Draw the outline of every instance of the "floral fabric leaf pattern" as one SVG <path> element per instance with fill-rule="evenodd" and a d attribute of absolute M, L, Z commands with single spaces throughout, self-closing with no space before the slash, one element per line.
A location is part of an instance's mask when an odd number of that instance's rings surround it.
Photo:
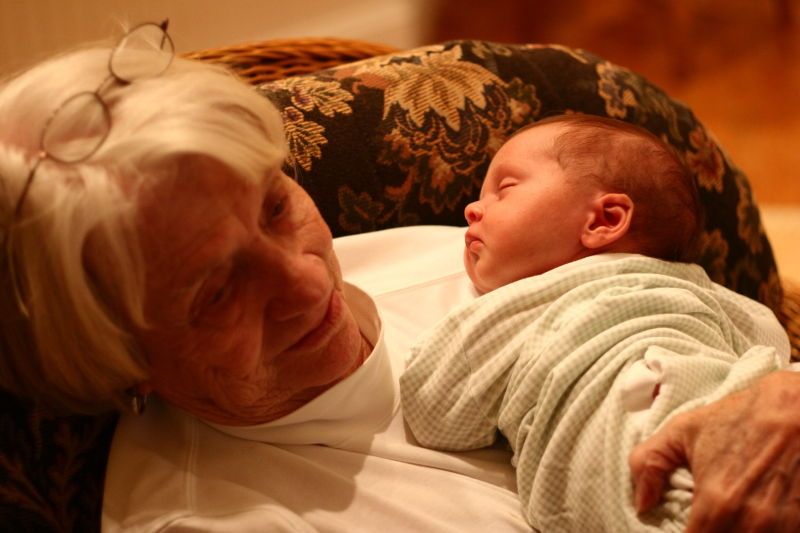
<path fill-rule="evenodd" d="M 713 281 L 722 284 L 726 283 L 726 268 L 729 249 L 728 244 L 719 229 L 715 229 L 709 232 L 703 232 L 700 237 L 698 247 L 701 251 L 701 255 L 699 261 L 706 266 L 706 270 Z"/>
<path fill-rule="evenodd" d="M 476 195 L 491 157 L 514 131 L 540 117 L 565 112 L 600 114 L 641 125 L 671 144 L 685 160 L 697 182 L 706 211 L 705 244 L 701 263 L 714 279 L 753 298 L 776 292 L 759 289 L 777 270 L 745 177 L 738 171 L 691 111 L 636 73 L 581 50 L 545 45 L 511 45 L 474 41 L 453 41 L 369 60 L 263 86 L 264 91 L 275 95 L 284 113 L 293 156 L 305 173 L 303 183 L 319 201 L 320 209 L 336 235 L 413 223 L 463 224 L 463 207 Z M 343 90 L 353 98 L 342 97 Z"/>
<path fill-rule="evenodd" d="M 415 62 L 419 62 L 419 58 L 431 53 L 440 53 L 446 49 L 446 45 L 440 44 L 435 44 L 417 48 L 411 51 L 388 55 L 375 57 L 339 66 L 331 69 L 337 77 L 367 77 L 379 72 L 386 67 L 394 63 Z"/>
<path fill-rule="evenodd" d="M 485 60 L 490 59 L 492 55 L 498 55 L 508 57 L 510 57 L 514 52 L 511 47 L 502 44 L 485 41 L 473 41 L 471 49 L 473 54 L 474 54 L 481 59 Z"/>
<path fill-rule="evenodd" d="M 337 114 L 351 114 L 352 110 L 348 104 L 355 98 L 351 93 L 343 89 L 336 80 L 320 80 L 312 78 L 287 78 L 276 82 L 276 87 L 289 93 L 292 104 L 298 109 L 307 112 L 317 109 L 326 117 L 332 117 Z"/>
<path fill-rule="evenodd" d="M 671 103 L 668 97 L 662 92 L 649 85 L 644 83 L 644 79 L 639 81 L 642 86 L 640 96 L 638 99 L 641 105 L 640 109 L 644 109 L 647 115 L 654 115 L 659 117 L 664 120 L 668 128 L 669 135 L 671 143 L 682 142 L 683 139 L 679 131 L 677 120 L 677 113 L 675 108 Z M 645 121 L 640 119 L 640 124 Z"/>
<path fill-rule="evenodd" d="M 757 254 L 761 252 L 765 241 L 763 228 L 761 224 L 759 212 L 752 195 L 752 191 L 744 175 L 737 169 L 732 170 L 735 184 L 738 190 L 739 202 L 737 206 L 738 233 L 743 242 L 747 245 L 753 254 Z"/>
<path fill-rule="evenodd" d="M 0 453 L 0 523 L 5 531 L 99 531 L 103 484 L 106 462 L 117 415 L 79 416 L 56 417 L 31 404 L 0 391 L 0 437 L 4 445 Z"/>
<path fill-rule="evenodd" d="M 698 186 L 719 193 L 723 191 L 723 179 L 725 171 L 725 166 L 719 149 L 704 129 L 699 126 L 692 130 L 689 135 L 690 150 L 686 152 L 685 160 L 690 169 L 696 174 Z"/>
<path fill-rule="evenodd" d="M 461 61 L 463 49 L 459 46 L 455 46 L 451 50 L 435 54 L 422 55 L 419 62 L 391 63 L 382 68 L 376 74 L 389 82 L 385 92 L 384 119 L 395 105 L 406 111 L 416 126 L 421 126 L 425 120 L 425 114 L 432 113 L 444 118 L 447 126 L 458 131 L 461 126 L 460 119 L 469 102 L 479 109 L 486 109 L 486 100 L 484 94 L 484 86 L 503 83 L 493 73 L 473 63 Z"/>
<path fill-rule="evenodd" d="M 627 71 L 607 63 L 597 65 L 599 93 L 606 102 L 606 115 L 613 118 L 624 119 L 628 112 L 628 107 L 636 106 L 637 102 L 633 91 L 626 87 L 625 79 L 628 75 Z"/>
<path fill-rule="evenodd" d="M 366 192 L 356 193 L 350 187 L 344 186 L 338 190 L 339 198 L 339 205 L 343 206 L 339 218 L 340 224 L 351 231 L 359 233 L 363 232 L 372 231 L 376 228 L 374 222 L 379 219 L 384 209 L 383 203 L 374 201 Z"/>
<path fill-rule="evenodd" d="M 322 151 L 321 146 L 328 142 L 324 136 L 325 128 L 321 125 L 315 122 L 305 120 L 304 115 L 296 107 L 288 107 L 282 110 L 284 129 L 289 150 L 288 164 L 291 166 L 298 165 L 305 171 L 310 171 L 312 167 L 312 159 L 318 159 L 322 157 Z"/>

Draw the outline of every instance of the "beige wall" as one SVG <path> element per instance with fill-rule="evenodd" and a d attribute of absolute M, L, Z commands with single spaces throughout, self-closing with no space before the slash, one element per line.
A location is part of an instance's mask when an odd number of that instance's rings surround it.
<path fill-rule="evenodd" d="M 120 33 L 120 22 L 160 21 L 167 16 L 170 20 L 170 31 L 179 52 L 213 47 L 261 39 L 306 36 L 331 36 L 356 38 L 389 44 L 402 48 L 409 48 L 426 42 L 426 12 L 433 2 L 422 0 L 128 0 L 0 0 L 0 72 L 5 73 L 25 66 L 57 51 L 91 40 L 105 39 Z"/>

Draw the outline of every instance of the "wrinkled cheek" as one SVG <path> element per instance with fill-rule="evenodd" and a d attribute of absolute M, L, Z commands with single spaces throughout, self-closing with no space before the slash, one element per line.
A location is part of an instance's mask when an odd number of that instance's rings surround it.
<path fill-rule="evenodd" d="M 261 342 L 261 336 L 254 327 L 245 327 L 236 333 L 234 338 L 221 342 L 215 357 L 216 366 L 225 369 L 234 376 L 248 376 L 262 367 Z"/>
<path fill-rule="evenodd" d="M 188 332 L 169 355 L 162 353 L 162 357 L 169 357 L 173 359 L 177 369 L 186 372 L 191 372 L 197 377 L 205 376 L 207 378 L 215 374 L 245 375 L 249 374 L 259 367 L 261 342 L 258 325 L 238 322 L 236 324 L 219 330 L 205 329 Z"/>
<path fill-rule="evenodd" d="M 338 259 L 333 251 L 331 251 L 326 262 L 328 270 L 333 281 L 336 289 L 341 291 L 343 288 L 343 278 L 341 268 Z"/>
<path fill-rule="evenodd" d="M 320 386 L 332 384 L 348 376 L 362 364 L 362 343 L 361 334 L 356 321 L 352 315 L 348 313 L 347 319 L 341 330 L 331 341 L 326 348 L 319 353 L 316 361 L 311 365 L 316 376 L 313 385 Z M 308 365 L 304 365 L 305 369 L 304 373 L 308 376 L 311 369 Z"/>
<path fill-rule="evenodd" d="M 252 405 L 262 397 L 269 381 L 266 370 L 261 363 L 261 354 L 258 347 L 249 342 L 229 346 L 226 350 L 217 351 L 214 363 L 200 361 L 186 369 L 184 374 L 186 381 L 193 381 L 197 396 L 209 399 L 215 404 L 234 412 L 236 409 Z"/>

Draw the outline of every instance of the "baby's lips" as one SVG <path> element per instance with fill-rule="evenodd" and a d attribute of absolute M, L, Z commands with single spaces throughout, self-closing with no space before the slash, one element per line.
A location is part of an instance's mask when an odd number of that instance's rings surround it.
<path fill-rule="evenodd" d="M 477 241 L 481 240 L 473 234 L 471 229 L 470 229 L 465 232 L 465 245 L 469 248 L 472 243 Z"/>

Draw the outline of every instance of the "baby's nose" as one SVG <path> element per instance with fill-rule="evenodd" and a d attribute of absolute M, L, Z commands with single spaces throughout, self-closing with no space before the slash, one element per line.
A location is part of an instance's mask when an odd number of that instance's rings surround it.
<path fill-rule="evenodd" d="M 476 201 L 469 204 L 465 207 L 464 215 L 468 224 L 471 224 L 475 222 L 479 221 L 482 216 L 482 209 L 479 202 Z"/>

